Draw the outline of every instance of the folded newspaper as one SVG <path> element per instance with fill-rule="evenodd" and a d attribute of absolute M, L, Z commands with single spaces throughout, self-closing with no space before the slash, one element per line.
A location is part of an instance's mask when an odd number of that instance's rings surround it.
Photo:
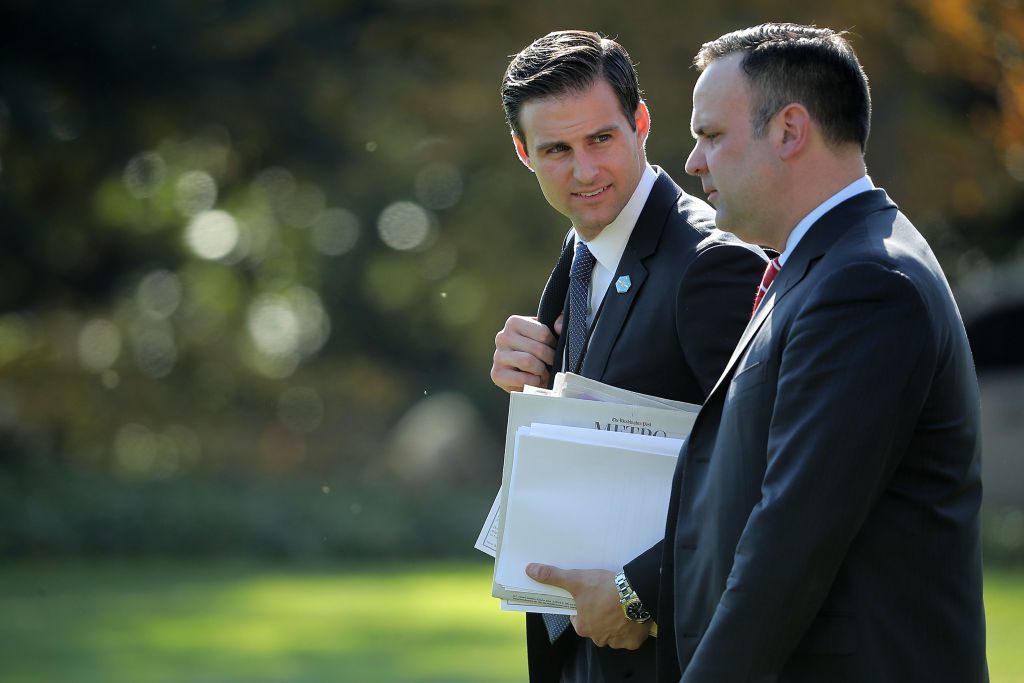
<path fill-rule="evenodd" d="M 526 562 L 541 562 L 564 567 L 617 569 L 661 538 L 675 458 L 696 417 L 699 406 L 627 391 L 576 375 L 559 373 L 551 389 L 511 393 L 501 489 L 483 525 L 475 547 L 496 558 L 492 595 L 502 599 L 502 609 L 575 614 L 575 606 L 569 593 L 534 581 L 525 575 Z"/>

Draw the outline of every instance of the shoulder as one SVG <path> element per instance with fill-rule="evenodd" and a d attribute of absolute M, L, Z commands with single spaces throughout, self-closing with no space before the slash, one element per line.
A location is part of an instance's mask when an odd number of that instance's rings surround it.
<path fill-rule="evenodd" d="M 928 243 L 905 216 L 896 210 L 887 215 L 875 214 L 867 217 L 842 237 L 822 259 L 823 268 L 820 276 L 822 283 L 832 287 L 858 291 L 864 290 L 874 292 L 881 288 L 898 292 L 913 293 L 916 298 L 927 299 L 934 294 L 946 295 L 949 291 L 943 272 Z"/>
<path fill-rule="evenodd" d="M 663 215 L 668 227 L 677 230 L 686 230 L 690 239 L 707 234 L 715 229 L 715 210 L 705 202 L 688 194 L 662 169 L 657 168 L 657 178 L 648 198 L 646 210 Z"/>
<path fill-rule="evenodd" d="M 928 304 L 933 286 L 927 274 L 913 261 L 872 251 L 849 254 L 844 258 L 822 260 L 815 277 L 809 278 L 806 294 L 802 296 L 795 321 L 798 326 L 822 318 L 831 320 L 843 315 L 881 320 L 888 314 L 893 327 L 902 329 L 913 328 L 918 330 L 931 327 L 933 322 L 933 307 Z"/>
<path fill-rule="evenodd" d="M 738 262 L 755 267 L 759 279 L 767 259 L 760 248 L 743 242 L 733 235 L 715 228 L 715 210 L 705 202 L 683 191 L 664 170 L 658 170 L 658 177 L 641 220 L 646 226 L 654 227 L 648 219 L 659 215 L 664 217 L 656 221 L 662 225 L 657 241 L 657 248 L 654 255 L 656 261 L 663 261 L 670 264 L 677 277 L 682 278 L 697 260 L 708 262 L 721 260 Z"/>

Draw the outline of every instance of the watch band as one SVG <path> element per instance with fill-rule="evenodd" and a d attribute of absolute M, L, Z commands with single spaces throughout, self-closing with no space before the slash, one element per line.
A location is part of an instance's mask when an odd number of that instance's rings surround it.
<path fill-rule="evenodd" d="M 650 612 L 644 607 L 642 602 L 630 584 L 623 570 L 617 574 L 614 579 L 619 596 L 620 604 L 627 619 L 637 623 L 645 623 L 651 620 L 652 616 Z"/>

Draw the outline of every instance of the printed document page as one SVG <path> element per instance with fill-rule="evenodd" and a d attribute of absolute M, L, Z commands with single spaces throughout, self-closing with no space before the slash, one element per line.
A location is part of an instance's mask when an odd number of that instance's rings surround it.
<path fill-rule="evenodd" d="M 662 538 L 676 456 L 683 442 L 679 439 L 545 425 L 518 429 L 509 487 L 502 539 L 495 567 L 494 583 L 511 592 L 520 591 L 571 599 L 567 591 L 533 581 L 525 573 L 525 565 L 535 561 L 570 568 L 603 568 L 615 571 Z M 531 611 L 550 611 L 542 606 Z"/>

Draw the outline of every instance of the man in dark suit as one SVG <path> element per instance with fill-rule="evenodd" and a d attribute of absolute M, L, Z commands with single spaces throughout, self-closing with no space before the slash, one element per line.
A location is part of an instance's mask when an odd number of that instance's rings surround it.
<path fill-rule="evenodd" d="M 542 297 L 540 319 L 513 315 L 498 335 L 491 376 L 495 383 L 509 391 L 548 384 L 552 373 L 564 368 L 616 386 L 693 403 L 702 402 L 721 371 L 744 326 L 765 259 L 763 253 L 714 228 L 711 208 L 681 191 L 666 173 L 647 165 L 644 146 L 651 122 L 629 57 L 619 44 L 586 31 L 552 33 L 528 46 L 511 61 L 502 84 L 503 101 L 518 157 L 536 176 L 547 202 L 573 222 L 560 258 Z M 574 626 L 535 614 L 526 616 L 531 681 L 588 681 L 653 680 L 655 662 L 649 608 L 657 604 L 661 543 L 616 573 L 608 571 L 576 571 L 547 567 L 529 569 L 535 578 L 561 584 L 573 592 L 579 609 Z M 566 332 L 556 337 L 548 326 L 564 309 Z M 631 610 L 629 619 L 621 602 L 624 595 Z M 570 285 L 569 270 L 575 272 L 576 284 Z"/>
<path fill-rule="evenodd" d="M 732 33 L 704 45 L 698 56 L 692 127 L 696 141 L 686 171 L 701 178 L 721 229 L 782 252 L 763 280 L 762 298 L 724 372 L 702 409 L 678 463 L 668 517 L 659 610 L 659 680 L 690 683 L 776 682 L 971 683 L 987 680 L 979 532 L 980 481 L 978 388 L 968 341 L 949 286 L 925 239 L 866 175 L 863 157 L 871 117 L 867 80 L 853 50 L 840 33 L 812 27 L 770 24 Z"/>

